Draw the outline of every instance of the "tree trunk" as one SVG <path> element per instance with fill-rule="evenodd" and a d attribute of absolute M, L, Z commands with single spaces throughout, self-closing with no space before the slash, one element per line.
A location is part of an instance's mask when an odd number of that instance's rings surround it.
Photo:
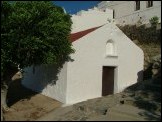
<path fill-rule="evenodd" d="M 3 121 L 3 116 L 2 105 L 1 108 L 1 121 Z"/>
<path fill-rule="evenodd" d="M 1 87 L 1 105 L 3 108 L 7 108 L 7 98 L 6 100 L 7 96 L 8 86 L 6 84 L 5 87 L 4 85 L 2 89 Z"/>
<path fill-rule="evenodd" d="M 1 78 L 1 121 L 5 120 L 4 119 L 3 116 L 3 112 L 9 109 L 8 105 L 7 104 L 7 94 L 9 86 L 11 83 L 12 82 L 18 79 L 22 78 L 22 76 L 21 72 L 19 72 L 17 68 L 13 68 L 12 70 L 8 70 L 7 74 L 6 72 L 3 80 Z"/>
<path fill-rule="evenodd" d="M 3 117 L 3 113 L 6 109 L 7 111 L 8 106 L 7 105 L 7 96 L 8 86 L 6 85 L 4 85 L 2 89 L 1 87 L 1 121 L 5 120 L 4 119 Z"/>

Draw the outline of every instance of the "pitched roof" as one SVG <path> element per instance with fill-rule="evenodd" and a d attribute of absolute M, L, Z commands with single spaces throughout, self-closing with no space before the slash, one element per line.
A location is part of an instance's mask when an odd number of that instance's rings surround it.
<path fill-rule="evenodd" d="M 75 33 L 70 34 L 70 41 L 73 42 L 86 35 L 89 33 L 94 31 L 99 28 L 103 26 L 103 25 L 100 26 L 92 28 L 82 31 Z"/>

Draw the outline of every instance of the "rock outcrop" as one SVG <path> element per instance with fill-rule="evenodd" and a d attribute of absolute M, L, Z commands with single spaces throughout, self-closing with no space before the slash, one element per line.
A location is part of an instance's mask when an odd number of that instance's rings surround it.
<path fill-rule="evenodd" d="M 153 82 L 156 83 L 161 83 L 161 55 L 158 55 L 152 58 L 152 74 Z"/>

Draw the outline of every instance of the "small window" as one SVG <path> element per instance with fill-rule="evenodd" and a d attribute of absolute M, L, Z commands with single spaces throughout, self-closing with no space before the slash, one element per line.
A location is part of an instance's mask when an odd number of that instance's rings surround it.
<path fill-rule="evenodd" d="M 106 46 L 106 55 L 113 55 L 114 52 L 112 51 L 114 50 L 113 43 L 109 42 L 108 42 Z"/>
<path fill-rule="evenodd" d="M 116 54 L 115 47 L 115 45 L 113 41 L 112 40 L 108 40 L 106 44 L 106 56 L 112 56 Z"/>
<path fill-rule="evenodd" d="M 153 6 L 153 1 L 147 1 L 146 4 L 147 9 L 148 8 Z"/>
<path fill-rule="evenodd" d="M 138 10 L 140 10 L 140 1 L 135 1 L 135 8 L 136 12 Z"/>

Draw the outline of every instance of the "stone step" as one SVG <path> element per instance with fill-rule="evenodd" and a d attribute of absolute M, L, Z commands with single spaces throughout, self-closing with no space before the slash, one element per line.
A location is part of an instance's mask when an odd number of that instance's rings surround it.
<path fill-rule="evenodd" d="M 118 105 L 109 109 L 108 112 L 109 113 L 114 112 L 118 113 L 117 112 L 119 113 L 131 115 L 133 116 L 134 115 L 139 115 L 139 113 L 146 111 L 142 109 L 140 109 L 137 107 L 131 105 L 125 104 L 122 105 Z"/>
<path fill-rule="evenodd" d="M 146 121 L 144 118 L 132 116 L 126 114 L 114 113 L 116 112 L 112 113 L 111 113 L 107 115 L 103 115 L 92 117 L 86 120 L 87 121 Z"/>
<path fill-rule="evenodd" d="M 133 115 L 122 113 L 115 112 L 111 112 L 110 114 L 109 112 L 107 119 L 108 117 L 107 121 L 147 121 L 141 116 L 142 117 L 134 115 Z"/>
<path fill-rule="evenodd" d="M 109 109 L 107 113 L 108 117 L 108 120 L 121 120 L 123 121 L 128 120 L 132 121 L 131 120 L 137 121 L 141 120 L 145 120 L 140 114 L 145 112 L 145 110 L 140 109 L 137 107 L 125 104 L 123 105 L 119 105 Z"/>
<path fill-rule="evenodd" d="M 146 121 L 144 117 L 139 114 L 145 111 L 143 110 L 142 110 L 137 107 L 131 106 L 132 105 L 127 105 L 123 104 L 125 105 L 118 105 L 107 110 L 109 111 L 105 114 L 107 115 L 101 115 L 89 118 L 87 121 Z"/>

